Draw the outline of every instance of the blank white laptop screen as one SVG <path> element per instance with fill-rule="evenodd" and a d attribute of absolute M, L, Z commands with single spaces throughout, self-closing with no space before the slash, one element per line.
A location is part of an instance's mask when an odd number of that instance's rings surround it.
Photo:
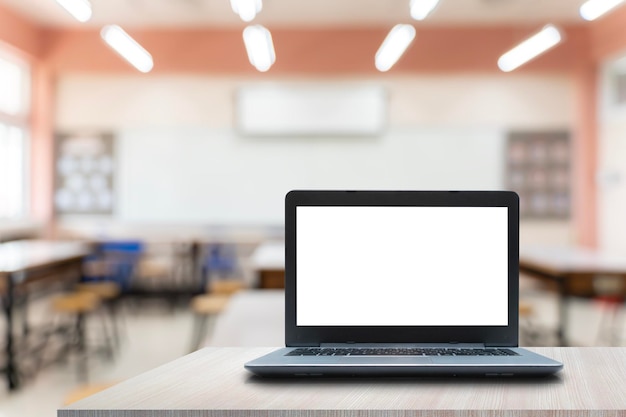
<path fill-rule="evenodd" d="M 296 211 L 296 325 L 302 326 L 508 326 L 508 296 L 507 207 L 381 207 L 343 206 L 337 207 L 297 206 Z"/>

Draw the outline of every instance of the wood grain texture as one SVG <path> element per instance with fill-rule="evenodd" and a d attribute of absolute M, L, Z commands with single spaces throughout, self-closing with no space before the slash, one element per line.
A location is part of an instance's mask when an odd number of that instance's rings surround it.
<path fill-rule="evenodd" d="M 405 416 L 488 416 L 540 416 L 626 416 L 626 348 L 538 348 L 533 350 L 563 362 L 565 369 L 554 377 L 535 379 L 387 378 L 368 378 L 271 380 L 254 377 L 242 367 L 245 362 L 269 352 L 274 348 L 206 348 L 114 386 L 109 389 L 59 410 L 58 417 L 175 417 L 249 416 L 253 417 L 276 416 L 334 417 Z"/>

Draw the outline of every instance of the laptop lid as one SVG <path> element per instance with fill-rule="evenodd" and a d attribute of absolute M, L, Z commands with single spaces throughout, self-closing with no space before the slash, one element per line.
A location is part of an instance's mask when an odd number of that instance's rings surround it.
<path fill-rule="evenodd" d="M 285 299 L 286 303 L 285 328 L 287 346 L 317 346 L 323 344 L 362 343 L 480 343 L 489 346 L 518 346 L 518 294 L 519 204 L 517 193 L 504 191 L 290 191 L 286 197 Z"/>

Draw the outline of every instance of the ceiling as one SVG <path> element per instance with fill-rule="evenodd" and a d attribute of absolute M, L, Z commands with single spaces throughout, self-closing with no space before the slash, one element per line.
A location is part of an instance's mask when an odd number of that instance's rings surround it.
<path fill-rule="evenodd" d="M 58 27 L 97 26 L 113 23 L 128 27 L 241 27 L 245 24 L 231 11 L 229 0 L 91 0 L 93 13 L 92 20 L 84 25 L 76 21 L 53 0 L 0 0 L 3 4 L 44 26 Z M 373 25 L 388 25 L 411 21 L 408 8 L 409 0 L 264 0 L 263 9 L 254 22 L 268 26 L 293 27 L 343 27 Z M 581 22 L 577 9 L 584 0 L 441 0 L 439 6 L 425 21 L 417 24 L 430 25 L 475 25 L 520 23 L 542 25 L 549 22 L 566 23 Z"/>

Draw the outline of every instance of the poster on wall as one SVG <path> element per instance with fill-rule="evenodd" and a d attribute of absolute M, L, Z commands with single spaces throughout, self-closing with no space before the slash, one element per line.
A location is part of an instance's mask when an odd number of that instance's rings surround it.
<path fill-rule="evenodd" d="M 61 214 L 112 214 L 114 206 L 114 164 L 113 133 L 79 133 L 65 134 L 56 134 L 55 185 L 55 193 L 54 198 L 56 213 Z"/>
<path fill-rule="evenodd" d="M 521 218 L 539 219 L 556 218 L 565 219 L 570 217 L 571 211 L 571 191 L 570 168 L 571 155 L 570 134 L 566 131 L 546 131 L 524 132 L 509 132 L 507 143 L 506 156 L 507 176 L 506 180 L 507 188 L 516 191 L 520 196 L 520 214 Z"/>

